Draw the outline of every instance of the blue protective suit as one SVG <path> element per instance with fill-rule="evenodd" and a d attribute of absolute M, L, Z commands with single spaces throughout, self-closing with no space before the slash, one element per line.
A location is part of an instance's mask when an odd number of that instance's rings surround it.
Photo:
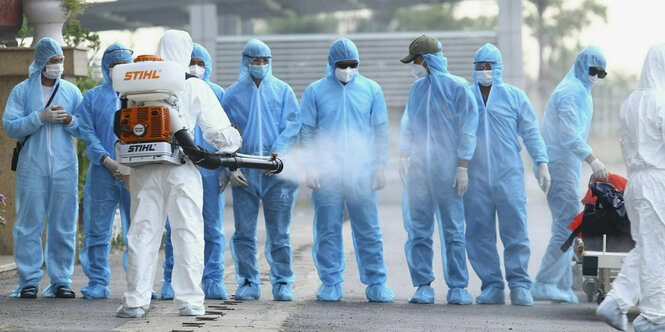
<path fill-rule="evenodd" d="M 248 41 L 243 51 L 238 81 L 229 88 L 222 101 L 222 106 L 227 113 L 232 124 L 236 125 L 241 134 L 243 141 L 240 153 L 265 156 L 275 153 L 288 159 L 300 131 L 301 123 L 299 107 L 294 93 L 290 86 L 272 75 L 271 66 L 271 52 L 268 46 L 259 40 L 254 39 Z M 291 213 L 297 194 L 297 182 L 286 178 L 281 174 L 266 176 L 258 169 L 241 169 L 246 178 L 248 186 L 232 187 L 235 230 L 230 242 L 230 248 L 234 261 L 237 281 L 240 287 L 251 284 L 260 285 L 260 277 L 257 259 L 256 236 L 257 218 L 259 210 L 259 202 L 263 200 L 263 205 L 266 228 L 265 256 L 270 266 L 270 282 L 274 285 L 279 283 L 290 284 L 294 282 L 294 275 L 291 265 L 292 259 L 289 228 L 291 221 Z M 257 88 L 249 73 L 249 66 L 255 57 L 267 57 L 269 69 Z M 276 300 L 281 298 L 273 292 Z M 240 296 L 237 291 L 236 298 Z"/>
<path fill-rule="evenodd" d="M 111 247 L 110 240 L 112 233 L 112 227 L 116 209 L 119 205 L 122 227 L 123 240 L 126 244 L 126 236 L 130 222 L 130 197 L 125 184 L 115 179 L 113 175 L 102 163 L 102 157 L 106 155 L 116 160 L 114 143 L 118 140 L 113 131 L 113 120 L 116 111 L 121 108 L 118 94 L 114 91 L 109 71 L 110 64 L 117 61 L 132 62 L 132 53 L 121 44 L 117 43 L 111 45 L 105 50 L 102 61 L 103 84 L 89 90 L 85 95 L 78 109 L 81 118 L 80 131 L 86 145 L 86 153 L 91 161 L 87 174 L 83 201 L 84 243 L 78 255 L 84 272 L 90 282 L 80 290 L 85 298 L 105 298 L 109 296 L 110 268 L 108 257 Z M 123 258 L 123 265 L 126 269 L 127 252 L 125 251 Z"/>
<path fill-rule="evenodd" d="M 410 214 L 410 208 L 408 196 L 408 190 L 405 188 L 402 195 L 402 212 L 404 227 L 409 235 L 416 234 L 417 230 L 412 222 Z M 400 155 L 407 153 L 406 148 L 411 145 L 406 136 L 406 128 L 408 121 L 408 109 L 405 109 L 400 122 Z M 434 299 L 434 289 L 430 287 L 424 287 L 421 291 L 412 297 L 409 301 L 415 303 L 433 303 Z M 446 249 L 445 245 L 441 245 L 441 254 L 443 265 L 444 278 L 447 282 L 449 279 L 449 275 L 446 262 Z M 445 243 L 445 236 L 442 228 L 438 227 L 440 243 Z M 435 216 L 440 223 L 441 216 L 437 207 Z M 405 246 L 405 252 L 409 252 L 410 243 L 409 240 Z M 411 267 L 411 256 L 407 255 L 407 262 Z M 421 293 L 425 293 L 425 297 L 421 296 Z"/>
<path fill-rule="evenodd" d="M 48 59 L 54 56 L 63 54 L 61 47 L 51 38 L 42 38 L 35 47 L 35 58 L 29 68 L 29 77 L 13 88 L 7 101 L 3 116 L 3 124 L 9 137 L 18 139 L 25 144 L 21 150 L 16 173 L 16 205 L 17 217 L 13 228 L 14 258 L 19 272 L 19 284 L 11 294 L 12 298 L 19 296 L 22 288 L 26 286 L 38 286 L 42 276 L 41 267 L 46 259 L 46 270 L 50 279 L 50 285 L 44 291 L 44 296 L 53 296 L 57 286 L 63 285 L 70 286 L 74 262 L 76 235 L 76 223 L 78 212 L 78 163 L 72 136 L 79 137 L 79 124 L 77 108 L 82 98 L 80 91 L 75 85 L 63 79 L 57 78 L 55 83 L 59 88 L 50 105 L 61 105 L 72 117 L 70 124 L 41 122 L 38 115 L 46 106 L 42 96 L 41 73 Z M 48 218 L 45 254 L 42 248 L 42 235 L 46 218 Z"/>
<path fill-rule="evenodd" d="M 464 208 L 462 199 L 453 187 L 453 179 L 459 160 L 470 160 L 475 149 L 478 114 L 477 106 L 468 83 L 462 78 L 450 74 L 447 69 L 447 60 L 441 52 L 422 54 L 431 74 L 416 81 L 411 89 L 407 105 L 408 120 L 405 131 L 405 143 L 401 147 L 409 152 L 411 156 L 407 178 L 411 222 L 407 229 L 409 235 L 405 248 L 413 285 L 418 286 L 430 284 L 435 278 L 432 269 L 433 252 L 432 247 L 432 236 L 434 228 L 434 215 L 437 209 L 440 211 L 439 228 L 444 234 L 447 274 L 446 282 L 451 291 L 466 288 L 468 284 L 464 231 Z M 470 303 L 470 295 L 464 293 L 464 299 L 460 299 L 449 291 L 447 298 L 449 302 L 464 304 Z"/>
<path fill-rule="evenodd" d="M 386 269 L 383 257 L 383 244 L 377 209 L 377 194 L 372 188 L 372 178 L 377 166 L 386 164 L 388 156 L 387 112 L 382 89 L 377 83 L 362 76 L 359 72 L 344 86 L 335 75 L 335 63 L 344 60 L 359 60 L 358 50 L 351 40 L 343 38 L 334 42 L 330 49 L 325 77 L 309 85 L 302 98 L 301 107 L 303 118 L 302 144 L 305 151 L 305 162 L 319 174 L 320 188 L 312 191 L 312 201 L 315 210 L 313 256 L 323 286 L 333 286 L 342 283 L 345 264 L 342 234 L 344 207 L 346 205 L 350 219 L 356 258 L 362 283 L 369 285 L 386 283 Z M 341 286 L 337 297 L 337 301 L 341 296 Z"/>
<path fill-rule="evenodd" d="M 588 46 L 577 55 L 574 65 L 555 89 L 547 104 L 542 125 L 542 135 L 546 145 L 549 158 L 549 169 L 552 181 L 547 200 L 553 219 L 551 227 L 552 235 L 542 261 L 534 285 L 534 290 L 539 284 L 557 287 L 570 297 L 569 302 L 578 302 L 571 290 L 573 281 L 571 263 L 573 254 L 572 247 L 566 252 L 561 252 L 560 247 L 571 233 L 567 227 L 580 210 L 581 192 L 580 194 L 581 162 L 592 153 L 592 149 L 586 142 L 593 113 L 593 105 L 588 75 L 589 67 L 599 66 L 606 69 L 606 60 L 601 50 L 594 46 Z M 534 294 L 534 298 L 538 298 L 538 294 Z"/>
<path fill-rule="evenodd" d="M 205 249 L 204 253 L 205 265 L 203 274 L 202 285 L 206 298 L 224 299 L 228 298 L 225 286 L 223 282 L 224 268 L 225 242 L 223 227 L 223 222 L 225 201 L 224 194 L 220 192 L 220 174 L 226 170 L 220 168 L 213 170 L 198 167 L 203 183 L 203 209 Z M 165 238 L 165 260 L 163 264 L 164 273 L 161 291 L 161 298 L 166 299 L 173 298 L 174 294 L 171 285 L 173 266 L 173 247 L 171 241 L 171 225 L 167 222 L 166 226 L 167 234 Z M 224 89 L 209 80 L 212 74 L 212 59 L 207 50 L 201 45 L 194 43 L 191 57 L 202 59 L 205 65 L 204 75 L 200 78 L 208 84 L 221 103 L 224 93 Z M 197 145 L 201 146 L 209 151 L 216 152 L 217 150 L 204 139 L 200 127 L 196 125 L 194 133 L 194 140 Z"/>
<path fill-rule="evenodd" d="M 525 93 L 521 90 L 502 81 L 503 64 L 500 51 L 493 44 L 485 44 L 475 54 L 474 63 L 487 62 L 492 65 L 492 86 L 485 105 L 475 72 L 473 90 L 479 112 L 476 149 L 469 166 L 469 189 L 464 198 L 466 222 L 466 239 L 469 261 L 482 282 L 481 290 L 492 287 L 503 290 L 505 286 L 500 266 L 500 260 L 496 245 L 496 221 L 498 216 L 499 232 L 504 248 L 504 261 L 507 280 L 510 288 L 522 287 L 528 290 L 531 286 L 531 279 L 527 271 L 530 254 L 527 224 L 526 205 L 526 197 L 524 185 L 524 169 L 520 155 L 521 147 L 520 136 L 535 164 L 548 161 L 545 145 L 539 131 L 538 118 Z M 505 297 L 501 291 L 500 301 L 504 301 Z"/>

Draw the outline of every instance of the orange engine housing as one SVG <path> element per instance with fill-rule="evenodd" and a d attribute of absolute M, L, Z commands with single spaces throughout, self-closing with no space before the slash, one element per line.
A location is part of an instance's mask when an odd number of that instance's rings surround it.
<path fill-rule="evenodd" d="M 169 110 L 167 107 L 159 106 L 139 106 L 141 107 L 124 108 L 116 112 L 114 122 L 114 131 L 119 140 L 124 143 L 146 142 L 165 141 L 171 141 L 172 137 L 171 134 Z M 142 134 L 138 135 L 134 133 L 136 125 L 142 125 L 144 129 Z M 138 126 L 139 130 L 142 127 Z"/>

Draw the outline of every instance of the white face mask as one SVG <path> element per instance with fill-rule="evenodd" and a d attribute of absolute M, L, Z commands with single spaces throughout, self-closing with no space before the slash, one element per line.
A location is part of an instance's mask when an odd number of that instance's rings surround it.
<path fill-rule="evenodd" d="M 347 67 L 346 69 L 336 68 L 335 70 L 335 74 L 336 78 L 345 83 L 349 82 L 355 75 L 357 71 L 357 68 L 355 68 Z"/>
<path fill-rule="evenodd" d="M 413 63 L 412 66 L 412 74 L 417 78 L 415 79 L 419 79 L 428 75 L 427 69 L 423 66 L 421 64 L 417 64 Z"/>
<path fill-rule="evenodd" d="M 202 78 L 205 72 L 205 68 L 202 67 L 197 65 L 193 65 L 189 66 L 189 71 L 190 75 L 193 75 L 197 77 L 198 78 Z"/>
<path fill-rule="evenodd" d="M 601 79 L 596 75 L 592 75 L 594 76 L 589 75 L 588 77 L 589 77 L 590 88 L 596 84 Z"/>
<path fill-rule="evenodd" d="M 64 66 L 61 62 L 60 64 L 50 64 L 45 66 L 45 70 L 42 75 L 48 79 L 52 79 L 53 80 L 59 78 L 62 74 L 64 70 Z"/>
<path fill-rule="evenodd" d="M 485 70 L 481 71 L 475 71 L 477 81 L 480 85 L 485 86 L 491 86 L 493 81 L 492 70 Z"/>

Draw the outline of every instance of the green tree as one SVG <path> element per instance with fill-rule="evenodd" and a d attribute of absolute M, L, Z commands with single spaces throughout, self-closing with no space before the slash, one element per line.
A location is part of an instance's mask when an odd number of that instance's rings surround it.
<path fill-rule="evenodd" d="M 525 23 L 533 30 L 533 37 L 537 40 L 539 53 L 539 65 L 537 91 L 540 97 L 544 98 L 551 90 L 553 86 L 569 69 L 575 56 L 581 49 L 579 42 L 579 34 L 596 19 L 607 22 L 607 7 L 596 0 L 565 1 L 561 0 L 527 0 L 524 7 L 526 12 Z M 570 47 L 571 44 L 575 44 L 576 48 Z"/>
<path fill-rule="evenodd" d="M 63 38 L 68 46 L 75 47 L 85 47 L 93 51 L 93 57 L 99 50 L 101 46 L 101 41 L 99 35 L 82 27 L 77 18 L 78 15 L 83 13 L 89 5 L 86 0 L 62 0 L 62 5 L 70 14 L 63 28 Z M 79 199 L 82 199 L 88 168 L 90 161 L 85 152 L 85 142 L 81 139 L 77 139 L 77 154 L 79 165 L 79 177 L 78 186 Z M 92 67 L 88 66 L 88 76 L 78 77 L 76 83 L 82 94 L 84 94 L 99 83 L 92 77 Z"/>
<path fill-rule="evenodd" d="M 495 29 L 497 25 L 497 16 L 480 16 L 476 18 L 464 17 L 459 17 L 456 10 L 460 7 L 458 2 L 442 2 L 444 3 L 424 4 L 424 5 L 385 10 L 379 9 L 373 11 L 370 18 L 359 20 L 357 23 L 357 32 L 382 32 L 444 30 L 486 30 Z"/>

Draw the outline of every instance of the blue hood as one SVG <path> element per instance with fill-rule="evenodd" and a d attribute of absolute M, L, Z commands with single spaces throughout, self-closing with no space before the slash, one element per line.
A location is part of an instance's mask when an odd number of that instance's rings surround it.
<path fill-rule="evenodd" d="M 499 49 L 495 46 L 493 44 L 487 43 L 480 48 L 476 53 L 474 57 L 474 67 L 472 76 L 475 84 L 477 84 L 475 64 L 479 62 L 489 62 L 492 66 L 492 76 L 493 84 L 502 84 L 502 75 L 504 67 L 501 54 Z"/>
<path fill-rule="evenodd" d="M 112 84 L 112 78 L 110 77 L 109 70 L 111 63 L 118 61 L 126 61 L 131 64 L 132 60 L 132 52 L 125 48 L 122 44 L 118 43 L 114 43 L 107 48 L 104 53 L 102 60 L 102 70 L 104 81 L 104 85 Z"/>
<path fill-rule="evenodd" d="M 271 65 L 272 61 L 271 50 L 266 44 L 261 41 L 257 39 L 250 39 L 247 43 L 242 53 L 242 61 L 238 79 L 239 82 L 246 81 L 251 81 L 251 76 L 249 72 L 249 66 L 254 59 L 260 57 L 268 57 L 268 62 L 269 69 L 264 79 L 264 80 L 271 76 L 272 76 L 272 72 Z"/>
<path fill-rule="evenodd" d="M 589 67 L 601 67 L 605 70 L 607 70 L 605 57 L 600 49 L 593 45 L 589 45 L 580 52 L 577 56 L 574 64 L 564 79 L 565 80 L 570 79 L 574 77 L 581 81 L 586 88 L 590 90 L 588 75 Z"/>
<path fill-rule="evenodd" d="M 202 78 L 205 82 L 209 82 L 210 78 L 212 74 L 212 60 L 210 55 L 206 49 L 201 45 L 197 43 L 193 43 L 193 50 L 190 58 L 196 58 L 201 59 L 204 63 L 205 67 L 205 71 Z"/>
<path fill-rule="evenodd" d="M 335 64 L 340 61 L 349 60 L 354 60 L 359 62 L 359 53 L 357 48 L 355 44 L 350 40 L 346 38 L 340 38 L 335 41 L 331 46 L 328 58 L 328 62 L 326 70 L 326 77 L 335 77 Z"/>
<path fill-rule="evenodd" d="M 448 73 L 447 66 L 448 65 L 447 60 L 443 55 L 442 51 L 431 53 L 421 55 L 426 63 L 431 74 L 443 74 Z M 442 49 L 442 46 L 440 42 L 438 42 L 439 49 Z"/>

